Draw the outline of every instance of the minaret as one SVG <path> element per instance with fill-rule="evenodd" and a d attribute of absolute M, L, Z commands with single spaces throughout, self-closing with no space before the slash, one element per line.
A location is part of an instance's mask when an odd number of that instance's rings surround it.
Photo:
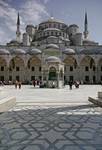
<path fill-rule="evenodd" d="M 88 37 L 89 32 L 88 31 L 88 23 L 87 16 L 87 12 L 85 12 L 85 16 L 84 27 L 84 39 L 87 39 Z"/>
<path fill-rule="evenodd" d="M 20 25 L 20 19 L 19 14 L 18 12 L 17 25 L 16 38 L 17 42 L 21 43 L 19 42 L 21 42 L 21 38 Z"/>

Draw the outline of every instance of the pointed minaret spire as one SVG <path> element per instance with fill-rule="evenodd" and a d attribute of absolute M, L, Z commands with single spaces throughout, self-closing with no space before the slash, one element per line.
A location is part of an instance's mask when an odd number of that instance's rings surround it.
<path fill-rule="evenodd" d="M 16 38 L 17 42 L 21 43 L 19 42 L 21 42 L 21 38 L 20 25 L 20 21 L 19 12 L 18 14 L 17 21 L 17 25 Z"/>
<path fill-rule="evenodd" d="M 87 16 L 87 12 L 85 12 L 85 16 L 84 27 L 84 39 L 87 39 L 88 37 L 89 32 L 88 31 L 88 23 Z"/>
<path fill-rule="evenodd" d="M 18 13 L 17 24 L 19 27 L 20 23 L 19 13 L 19 11 Z"/>

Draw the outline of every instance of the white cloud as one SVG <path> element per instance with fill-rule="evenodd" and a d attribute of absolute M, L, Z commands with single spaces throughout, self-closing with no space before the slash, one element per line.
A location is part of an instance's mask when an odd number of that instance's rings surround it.
<path fill-rule="evenodd" d="M 13 39 L 17 37 L 15 37 L 16 29 L 16 23 L 18 10 L 13 6 L 12 7 L 11 3 L 7 3 L 7 1 L 6 0 L 4 1 L 5 0 L 0 0 L 0 36 L 2 36 L 2 38 L 0 38 L 0 44 L 3 43 L 7 42 L 8 39 L 8 43 L 10 39 L 8 38 L 12 38 Z M 37 24 L 41 21 L 44 16 L 49 16 L 49 15 L 46 9 L 45 5 L 41 4 L 43 3 L 38 2 L 38 0 L 30 0 L 28 1 L 24 2 L 26 3 L 21 3 L 20 7 L 19 5 L 18 8 L 19 6 L 20 17 L 21 27 L 21 31 L 25 31 L 24 30 L 27 24 L 32 24 L 36 25 Z M 43 0 L 47 2 L 49 0 Z M 9 0 L 11 1 L 13 0 Z"/>

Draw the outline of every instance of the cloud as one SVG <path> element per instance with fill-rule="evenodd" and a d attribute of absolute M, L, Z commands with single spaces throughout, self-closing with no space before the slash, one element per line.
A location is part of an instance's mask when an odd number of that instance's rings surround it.
<path fill-rule="evenodd" d="M 21 3 L 16 3 L 17 7 L 15 7 L 15 6 L 12 2 L 12 0 L 0 0 L 0 37 L 2 36 L 2 38 L 0 38 L 0 44 L 2 43 L 3 44 L 7 42 L 8 39 L 8 42 L 11 40 L 16 38 L 15 34 L 16 32 L 16 24 L 18 9 L 20 13 L 21 30 L 21 32 L 24 32 L 24 30 L 27 24 L 31 24 L 36 25 L 42 21 L 44 16 L 49 16 L 49 15 L 44 4 L 43 5 L 40 1 L 36 0 L 32 0 L 26 1 L 23 2 L 23 0 L 22 1 Z M 43 0 L 47 2 L 49 0 Z"/>

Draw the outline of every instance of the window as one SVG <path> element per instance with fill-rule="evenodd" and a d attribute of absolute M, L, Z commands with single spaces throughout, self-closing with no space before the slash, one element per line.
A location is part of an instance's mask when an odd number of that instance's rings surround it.
<path fill-rule="evenodd" d="M 4 66 L 1 66 L 1 71 L 4 71 Z"/>
<path fill-rule="evenodd" d="M 49 28 L 51 28 L 51 24 L 49 24 Z"/>
<path fill-rule="evenodd" d="M 51 32 L 52 37 L 53 36 L 53 32 Z"/>
<path fill-rule="evenodd" d="M 97 70 L 96 69 L 94 65 L 93 67 L 93 71 Z"/>
<path fill-rule="evenodd" d="M 31 81 L 34 80 L 35 80 L 35 76 L 31 76 Z"/>
<path fill-rule="evenodd" d="M 66 66 L 64 66 L 64 71 L 66 71 Z"/>
<path fill-rule="evenodd" d="M 69 76 L 69 81 L 74 81 L 74 80 L 73 76 Z"/>
<path fill-rule="evenodd" d="M 89 82 L 89 76 L 85 76 L 85 81 L 88 82 Z"/>
<path fill-rule="evenodd" d="M 56 24 L 54 24 L 54 28 L 56 28 Z"/>
<path fill-rule="evenodd" d="M 73 66 L 70 66 L 70 71 L 73 71 Z"/>
<path fill-rule="evenodd" d="M 102 76 L 100 76 L 100 80 L 102 81 Z"/>
<path fill-rule="evenodd" d="M 4 81 L 4 76 L 0 76 L 0 80 L 3 81 Z"/>
<path fill-rule="evenodd" d="M 39 80 L 43 79 L 41 78 L 43 77 L 39 76 Z"/>
<path fill-rule="evenodd" d="M 102 70 L 102 65 L 101 67 L 101 72 Z"/>
<path fill-rule="evenodd" d="M 89 67 L 87 65 L 85 68 L 85 71 L 89 71 Z"/>
<path fill-rule="evenodd" d="M 35 71 L 35 67 L 32 67 L 32 71 Z"/>
<path fill-rule="evenodd" d="M 10 66 L 9 71 L 12 71 L 12 68 Z"/>
<path fill-rule="evenodd" d="M 96 76 L 93 76 L 93 83 L 97 82 L 96 81 Z"/>
<path fill-rule="evenodd" d="M 39 71 L 41 72 L 41 67 L 39 67 Z"/>
<path fill-rule="evenodd" d="M 16 76 L 16 80 L 19 81 L 19 76 Z"/>
<path fill-rule="evenodd" d="M 9 76 L 9 81 L 12 81 L 12 76 Z"/>
<path fill-rule="evenodd" d="M 16 67 L 16 71 L 19 71 L 19 67 Z"/>

